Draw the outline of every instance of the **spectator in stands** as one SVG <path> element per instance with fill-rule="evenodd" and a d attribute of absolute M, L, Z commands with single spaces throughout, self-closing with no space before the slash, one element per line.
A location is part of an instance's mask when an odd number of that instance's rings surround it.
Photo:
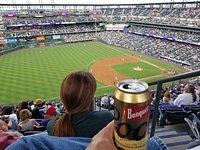
<path fill-rule="evenodd" d="M 9 128 L 13 127 L 12 126 L 12 119 L 11 117 L 7 116 L 3 116 L 4 119 L 4 117 L 9 117 L 8 120 L 9 118 L 9 120 L 8 124 L 4 122 L 4 121 L 0 119 L 0 150 L 4 150 L 6 147 L 19 139 L 20 139 L 20 136 L 24 136 L 23 135 L 16 131 L 15 132 L 9 131 Z"/>
<path fill-rule="evenodd" d="M 101 107 L 102 107 L 109 110 L 109 111 L 114 109 L 114 98 L 113 100 L 112 96 L 109 96 L 105 94 L 103 95 L 105 96 L 101 97 Z"/>
<path fill-rule="evenodd" d="M 20 139 L 20 135 L 17 133 L 13 132 L 1 131 L 0 129 L 0 150 L 4 150 L 6 147 L 15 142 L 19 139 Z"/>
<path fill-rule="evenodd" d="M 110 101 L 109 103 L 109 96 L 108 98 L 107 94 L 103 94 L 105 95 L 101 97 L 101 106 L 103 107 L 107 107 L 105 106 L 109 105 Z"/>
<path fill-rule="evenodd" d="M 0 120 L 0 130 L 4 131 L 5 132 L 6 132 L 10 129 L 8 128 L 12 128 L 12 118 L 9 116 L 2 116 Z M 4 120 L 7 120 L 8 122 L 7 124 Z M 1 119 L 2 119 L 2 120 L 1 121 Z"/>
<path fill-rule="evenodd" d="M 78 137 L 74 138 L 68 137 L 62 137 L 44 136 L 40 135 L 27 137 L 26 136 L 15 142 L 8 147 L 7 146 L 7 150 L 13 150 L 20 149 L 24 150 L 41 149 L 41 148 L 50 149 L 63 150 L 63 148 L 66 148 L 72 150 L 100 150 L 117 150 L 117 149 L 114 143 L 113 136 L 114 127 L 114 123 L 113 121 L 110 123 L 99 132 L 91 139 L 92 138 L 84 138 Z M 160 138 L 156 137 L 151 137 L 153 138 L 148 139 L 147 146 L 147 150 L 168 150 L 167 146 L 166 145 Z"/>
<path fill-rule="evenodd" d="M 174 105 L 173 102 L 173 100 L 171 98 L 171 94 L 169 90 L 166 90 L 164 94 L 162 104 L 165 104 Z"/>
<path fill-rule="evenodd" d="M 20 120 L 19 115 L 20 111 L 24 109 L 27 109 L 32 112 L 27 101 L 23 101 L 21 104 L 19 110 L 18 108 L 16 115 L 17 113 L 18 120 Z"/>
<path fill-rule="evenodd" d="M 3 113 L 3 109 L 1 105 L 0 107 L 0 115 L 1 117 Z"/>
<path fill-rule="evenodd" d="M 199 82 L 196 86 L 196 93 L 200 98 L 200 84 Z"/>
<path fill-rule="evenodd" d="M 56 109 L 55 108 L 50 101 L 47 101 L 45 105 L 46 105 L 46 111 L 44 117 L 44 119 L 49 119 L 54 116 L 56 116 Z"/>
<path fill-rule="evenodd" d="M 19 125 L 18 123 L 17 129 L 18 131 L 22 131 L 22 132 L 24 131 L 31 130 L 35 129 L 32 127 L 40 125 L 36 122 L 36 120 L 34 119 L 29 119 L 32 117 L 32 113 L 27 109 L 22 109 L 24 110 L 21 110 L 19 114 L 20 120 Z"/>
<path fill-rule="evenodd" d="M 31 111 L 33 111 L 34 107 L 35 109 L 34 102 L 33 101 L 29 101 L 28 104 L 30 107 Z"/>
<path fill-rule="evenodd" d="M 93 111 L 93 100 L 94 94 L 96 90 L 96 81 L 94 77 L 93 77 L 91 73 L 83 71 L 78 71 L 70 74 L 65 77 L 62 83 L 61 87 L 60 96 L 63 103 L 65 107 L 65 113 L 59 118 L 53 117 L 49 122 L 47 126 L 47 130 L 49 135 L 60 136 L 69 136 L 88 137 L 92 137 L 96 134 L 112 120 L 113 120 L 113 115 L 108 111 Z"/>
<path fill-rule="evenodd" d="M 175 106 L 176 104 L 179 108 L 181 105 L 185 105 L 198 104 L 199 100 L 199 96 L 195 93 L 195 89 L 194 84 L 186 84 L 184 88 L 184 90 L 183 94 L 179 94 L 177 98 L 175 99 L 174 104 Z"/>
<path fill-rule="evenodd" d="M 60 104 L 56 104 L 56 112 L 60 114 L 61 112 L 61 108 Z"/>
<path fill-rule="evenodd" d="M 114 106 L 114 99 L 111 95 L 110 98 L 110 105 Z"/>
<path fill-rule="evenodd" d="M 35 104 L 35 108 L 33 109 L 32 118 L 37 119 L 44 119 L 44 112 L 45 114 L 44 110 L 44 106 L 43 108 L 44 103 L 43 103 L 42 99 L 36 99 Z"/>
<path fill-rule="evenodd" d="M 11 120 L 12 118 L 12 127 L 9 126 L 9 129 L 13 130 L 17 130 L 16 129 L 18 122 L 17 116 L 14 112 L 13 107 L 9 106 L 6 106 L 3 112 L 3 114 L 5 117 L 5 122 L 8 123 L 10 118 Z"/>

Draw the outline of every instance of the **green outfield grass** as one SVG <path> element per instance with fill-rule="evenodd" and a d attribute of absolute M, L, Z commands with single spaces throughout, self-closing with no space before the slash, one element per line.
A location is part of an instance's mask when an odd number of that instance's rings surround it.
<path fill-rule="evenodd" d="M 89 43 L 69 44 L 66 45 L 41 48 L 26 49 L 14 52 L 0 57 L 0 65 L 1 63 L 0 72 L 0 104 L 7 104 L 11 103 L 15 104 L 20 102 L 24 100 L 35 100 L 36 98 L 49 99 L 57 98 L 59 95 L 60 85 L 65 75 L 70 72 L 78 70 L 89 70 L 90 66 L 92 65 L 94 60 L 97 61 L 102 59 L 111 57 L 120 56 L 132 55 L 132 52 L 119 48 L 108 46 L 100 43 L 94 42 Z M 142 56 L 142 60 L 143 59 L 157 65 L 161 66 L 166 69 L 175 70 L 179 73 L 184 72 L 180 69 L 147 56 Z M 96 95 L 101 95 L 105 93 L 113 93 L 113 88 L 106 86 L 99 82 L 98 81 L 98 85 Z M 137 64 L 132 63 L 128 64 L 123 64 L 119 66 L 113 66 L 117 71 L 125 75 L 129 74 L 127 68 L 135 66 Z M 145 75 L 150 76 L 161 73 L 162 71 L 154 67 L 153 66 L 149 71 L 148 64 L 143 63 L 145 71 Z M 137 77 L 132 78 L 138 78 L 143 77 L 143 73 L 141 74 L 137 73 Z M 139 54 L 133 54 L 134 56 L 139 57 Z M 153 69 L 152 73 L 151 69 Z"/>
<path fill-rule="evenodd" d="M 152 76 L 158 75 L 163 73 L 163 71 L 155 67 L 143 62 L 132 62 L 130 63 L 126 63 L 118 65 L 113 65 L 112 68 L 122 74 L 128 77 L 130 77 L 134 79 L 138 79 L 147 77 Z M 134 71 L 133 68 L 137 68 L 138 66 L 142 69 L 144 70 L 141 71 Z"/>

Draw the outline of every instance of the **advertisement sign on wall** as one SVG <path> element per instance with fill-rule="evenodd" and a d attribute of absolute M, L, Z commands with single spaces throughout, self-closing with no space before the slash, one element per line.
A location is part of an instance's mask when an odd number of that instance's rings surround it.
<path fill-rule="evenodd" d="M 61 35 L 53 35 L 52 38 L 55 39 L 61 39 Z"/>
<path fill-rule="evenodd" d="M 45 39 L 45 37 L 43 36 L 40 36 L 36 37 L 36 40 L 39 41 L 44 41 Z"/>
<path fill-rule="evenodd" d="M 0 40 L 0 45 L 6 44 L 6 40 Z"/>
<path fill-rule="evenodd" d="M 6 39 L 6 43 L 9 44 L 13 44 L 17 43 L 17 39 Z"/>

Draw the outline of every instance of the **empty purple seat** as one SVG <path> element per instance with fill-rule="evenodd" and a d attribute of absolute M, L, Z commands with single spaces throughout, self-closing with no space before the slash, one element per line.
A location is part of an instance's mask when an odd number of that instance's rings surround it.
<path fill-rule="evenodd" d="M 189 117 L 191 115 L 191 111 L 177 110 L 166 110 L 164 114 L 160 121 L 160 125 L 176 124 L 181 123 L 185 123 L 185 122 L 184 118 L 187 117 Z"/>
<path fill-rule="evenodd" d="M 48 123 L 49 120 L 47 119 L 35 119 L 39 124 L 41 126 L 45 126 L 46 127 Z"/>
<path fill-rule="evenodd" d="M 161 126 L 170 124 L 185 123 L 184 118 L 189 116 L 191 113 L 191 111 L 189 110 L 185 110 L 184 108 L 176 106 L 166 105 L 160 105 L 159 108 L 159 112 L 160 114 L 159 119 L 159 123 Z"/>
<path fill-rule="evenodd" d="M 162 115 L 165 111 L 170 110 L 176 110 L 174 111 L 178 110 L 182 110 L 181 111 L 184 109 L 175 105 L 174 106 L 168 105 L 160 105 L 159 107 L 159 111 L 161 114 Z"/>

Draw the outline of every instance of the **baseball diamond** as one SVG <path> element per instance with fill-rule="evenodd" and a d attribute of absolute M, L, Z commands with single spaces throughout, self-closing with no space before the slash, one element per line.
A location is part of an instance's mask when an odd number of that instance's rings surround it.
<path fill-rule="evenodd" d="M 0 94 L 1 104 L 12 103 L 17 103 L 26 100 L 33 100 L 39 97 L 43 99 L 51 99 L 59 97 L 60 84 L 65 75 L 72 71 L 81 70 L 87 70 L 92 72 L 98 83 L 96 96 L 101 95 L 105 93 L 112 94 L 114 90 L 114 84 L 119 81 L 125 79 L 139 79 L 147 81 L 153 80 L 173 75 L 174 74 L 168 74 L 169 70 L 173 70 L 177 73 L 183 73 L 184 69 L 161 60 L 125 49 L 120 48 L 107 45 L 97 42 L 83 42 L 85 43 L 69 44 L 58 46 L 54 46 L 39 48 L 25 49 L 16 51 L 13 53 L 7 54 L 0 57 L 1 68 L 0 69 L 0 81 L 1 85 Z M 142 71 L 138 71 L 133 69 L 138 67 L 142 69 Z"/>

